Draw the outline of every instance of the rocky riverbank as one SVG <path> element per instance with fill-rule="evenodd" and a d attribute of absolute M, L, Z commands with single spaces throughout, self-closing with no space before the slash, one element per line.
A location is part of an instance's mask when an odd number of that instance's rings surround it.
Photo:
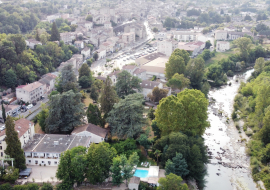
<path fill-rule="evenodd" d="M 254 70 L 249 70 L 242 74 L 234 77 L 227 82 L 232 84 L 218 88 L 212 89 L 209 93 L 210 102 L 208 111 L 209 115 L 210 128 L 207 129 L 204 136 L 206 145 L 208 146 L 208 153 L 210 157 L 210 162 L 207 166 L 208 172 L 207 180 L 205 189 L 214 190 L 212 189 L 227 190 L 247 190 L 245 189 L 254 190 L 258 189 L 253 181 L 249 165 L 250 160 L 245 151 L 246 147 L 245 144 L 247 139 L 240 134 L 236 128 L 233 121 L 231 119 L 234 98 L 237 93 L 241 81 L 245 82 Z"/>

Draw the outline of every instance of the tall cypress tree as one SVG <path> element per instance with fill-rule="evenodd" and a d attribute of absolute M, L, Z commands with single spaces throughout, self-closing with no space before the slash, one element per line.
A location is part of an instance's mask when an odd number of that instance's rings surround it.
<path fill-rule="evenodd" d="M 108 76 L 106 80 L 107 81 L 105 81 L 101 90 L 101 95 L 99 101 L 101 105 L 101 111 L 106 114 L 109 113 L 112 109 L 115 103 L 118 102 L 118 98 L 116 92 L 114 88 L 114 86 L 112 86 L 112 82 L 110 78 Z"/>
<path fill-rule="evenodd" d="M 35 38 L 37 41 L 41 41 L 39 34 L 39 32 L 37 28 Z"/>
<path fill-rule="evenodd" d="M 101 113 L 97 105 L 91 104 L 90 102 L 87 112 L 88 123 L 91 123 L 95 125 L 101 125 L 101 119 L 102 121 Z"/>
<path fill-rule="evenodd" d="M 15 159 L 14 161 L 14 165 L 15 167 L 20 169 L 21 170 L 26 168 L 25 161 L 24 153 L 22 149 L 21 148 L 21 143 L 18 137 L 18 134 L 15 130 L 15 125 L 13 120 L 9 115 L 5 123 L 6 127 L 6 137 L 5 142 L 6 140 L 7 147 L 5 151 L 5 154 L 9 155 L 10 157 Z"/>
<path fill-rule="evenodd" d="M 2 117 L 4 121 L 5 123 L 6 121 L 6 114 L 5 109 L 2 101 Z"/>
<path fill-rule="evenodd" d="M 55 22 L 53 22 L 53 24 L 51 32 L 51 41 L 60 41 L 60 34 L 57 27 Z"/>

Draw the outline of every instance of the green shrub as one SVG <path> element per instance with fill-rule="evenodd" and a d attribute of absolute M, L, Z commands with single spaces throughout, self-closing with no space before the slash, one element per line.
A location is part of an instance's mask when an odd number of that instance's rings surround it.
<path fill-rule="evenodd" d="M 151 80 L 151 81 L 155 81 L 156 80 L 156 76 L 154 74 Z"/>
<path fill-rule="evenodd" d="M 237 119 L 237 115 L 235 111 L 234 110 L 231 116 L 233 120 Z"/>
<path fill-rule="evenodd" d="M 250 137 L 251 136 L 253 135 L 253 132 L 251 131 L 245 131 L 246 135 Z"/>

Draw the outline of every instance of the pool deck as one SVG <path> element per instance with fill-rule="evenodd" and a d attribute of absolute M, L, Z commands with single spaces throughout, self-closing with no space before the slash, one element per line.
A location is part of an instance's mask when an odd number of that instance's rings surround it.
<path fill-rule="evenodd" d="M 149 168 L 138 167 L 135 169 L 141 170 L 145 170 L 149 171 Z"/>
<path fill-rule="evenodd" d="M 140 178 L 141 181 L 149 183 L 158 183 L 158 180 L 163 177 L 165 177 L 165 171 L 166 170 L 162 169 L 157 170 L 159 171 L 158 173 L 158 177 L 152 177 Z M 137 167 L 138 170 L 145 170 L 149 171 L 149 168 Z"/>

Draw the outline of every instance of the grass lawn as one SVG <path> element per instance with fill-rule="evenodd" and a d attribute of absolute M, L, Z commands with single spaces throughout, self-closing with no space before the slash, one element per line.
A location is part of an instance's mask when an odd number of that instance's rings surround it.
<path fill-rule="evenodd" d="M 84 99 L 84 103 L 87 108 L 91 102 L 92 104 L 93 102 L 93 101 L 90 97 L 90 93 L 86 93 L 86 99 Z"/>
<path fill-rule="evenodd" d="M 216 53 L 215 57 L 213 57 L 205 62 L 206 66 L 207 67 L 208 67 L 213 64 L 216 63 L 224 58 L 226 58 L 231 55 L 236 53 L 239 51 L 235 48 L 233 49 L 228 50 L 230 51 L 222 52 L 216 52 Z"/>
<path fill-rule="evenodd" d="M 41 128 L 38 123 L 34 126 L 35 129 L 35 133 L 38 134 L 45 134 L 41 129 Z"/>

